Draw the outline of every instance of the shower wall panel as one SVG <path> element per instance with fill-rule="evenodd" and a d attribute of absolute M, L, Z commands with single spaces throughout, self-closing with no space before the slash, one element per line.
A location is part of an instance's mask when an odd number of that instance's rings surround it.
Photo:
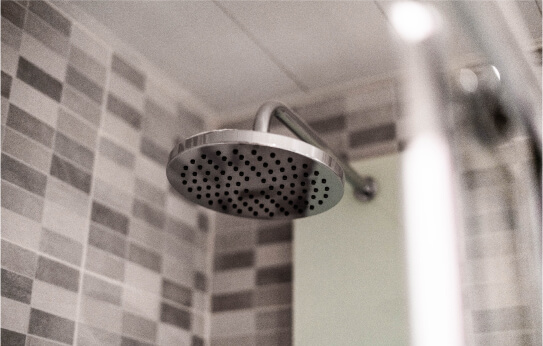
<path fill-rule="evenodd" d="M 180 135 L 202 131 L 205 124 L 199 117 L 184 110 L 164 85 L 164 79 L 149 70 L 136 53 L 93 34 L 97 28 L 83 24 L 50 3 L 38 1 L 22 2 L 2 1 L 1 61 L 2 129 L 1 186 L 2 226 L 1 243 L 2 291 L 1 343 L 5 345 L 47 344 L 112 345 L 203 345 L 207 335 L 208 287 L 208 246 L 212 231 L 207 213 L 186 202 L 170 188 L 165 176 L 165 166 L 169 152 Z"/>

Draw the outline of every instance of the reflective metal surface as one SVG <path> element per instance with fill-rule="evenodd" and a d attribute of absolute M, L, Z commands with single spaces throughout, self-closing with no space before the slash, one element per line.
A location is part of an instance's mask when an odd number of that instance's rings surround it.
<path fill-rule="evenodd" d="M 318 214 L 335 206 L 343 196 L 344 173 L 341 167 L 335 159 L 320 149 L 299 140 L 275 134 L 254 131 L 236 130 L 220 130 L 198 134 L 189 138 L 172 150 L 167 168 L 167 177 L 172 186 L 186 198 L 193 202 L 217 211 L 238 216 L 265 219 L 294 219 Z"/>

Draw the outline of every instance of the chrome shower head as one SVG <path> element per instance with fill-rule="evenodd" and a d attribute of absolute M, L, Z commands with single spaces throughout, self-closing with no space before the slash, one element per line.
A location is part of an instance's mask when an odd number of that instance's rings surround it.
<path fill-rule="evenodd" d="M 195 203 L 220 212 L 245 217 L 264 219 L 294 219 L 318 214 L 335 206 L 342 199 L 344 188 L 344 173 L 342 167 L 333 157 L 322 150 L 305 142 L 285 136 L 264 132 L 241 130 L 217 130 L 198 134 L 187 139 L 172 150 L 167 167 L 167 177 L 172 186 L 187 199 Z"/>

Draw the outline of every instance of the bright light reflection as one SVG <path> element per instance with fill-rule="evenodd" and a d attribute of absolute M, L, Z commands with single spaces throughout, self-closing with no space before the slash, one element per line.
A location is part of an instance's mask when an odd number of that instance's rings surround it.
<path fill-rule="evenodd" d="M 501 80 L 501 76 L 499 71 L 496 66 L 492 65 L 491 66 L 491 67 L 493 71 L 498 79 L 499 80 Z"/>
<path fill-rule="evenodd" d="M 407 1 L 393 4 L 390 11 L 390 19 L 393 26 L 396 30 L 404 39 L 415 42 L 421 41 L 430 36 L 436 27 L 436 23 L 435 18 L 429 9 L 420 3 Z"/>

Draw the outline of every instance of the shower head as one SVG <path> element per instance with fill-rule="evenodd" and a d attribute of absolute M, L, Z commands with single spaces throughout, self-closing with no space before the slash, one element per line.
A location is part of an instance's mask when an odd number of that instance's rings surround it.
<path fill-rule="evenodd" d="M 344 173 L 340 165 L 333 157 L 317 147 L 293 138 L 265 132 L 226 129 L 201 133 L 187 139 L 172 150 L 167 167 L 167 177 L 172 186 L 188 200 L 218 212 L 245 217 L 264 219 L 294 219 L 318 214 L 331 208 L 339 202 L 343 195 L 344 187 Z"/>

